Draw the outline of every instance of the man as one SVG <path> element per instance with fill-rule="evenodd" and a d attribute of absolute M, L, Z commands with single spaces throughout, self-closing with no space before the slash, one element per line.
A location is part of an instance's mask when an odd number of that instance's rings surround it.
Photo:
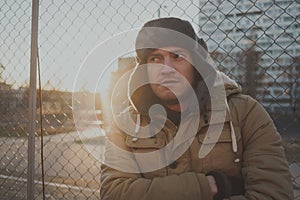
<path fill-rule="evenodd" d="M 253 199 L 292 199 L 292 189 L 291 178 L 279 135 L 270 118 L 262 107 L 251 97 L 241 94 L 241 89 L 235 82 L 213 68 L 208 62 L 207 47 L 203 40 L 198 38 L 189 22 L 176 18 L 162 18 L 146 22 L 138 34 L 136 41 L 136 49 L 138 64 L 131 76 L 129 83 L 129 98 L 130 106 L 116 118 L 116 127 L 107 135 L 108 139 L 105 164 L 102 165 L 100 194 L 102 199 L 132 200 L 139 199 L 185 200 Z M 155 109 L 157 105 L 161 105 L 163 109 Z M 130 128 L 132 120 L 136 126 Z"/>

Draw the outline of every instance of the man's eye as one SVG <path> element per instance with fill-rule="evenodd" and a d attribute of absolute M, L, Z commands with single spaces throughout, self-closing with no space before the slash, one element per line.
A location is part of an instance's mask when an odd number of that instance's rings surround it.
<path fill-rule="evenodd" d="M 148 62 L 157 63 L 161 60 L 157 57 L 150 57 L 148 61 Z"/>
<path fill-rule="evenodd" d="M 181 54 L 174 54 L 174 58 L 177 59 L 185 59 L 185 56 Z"/>

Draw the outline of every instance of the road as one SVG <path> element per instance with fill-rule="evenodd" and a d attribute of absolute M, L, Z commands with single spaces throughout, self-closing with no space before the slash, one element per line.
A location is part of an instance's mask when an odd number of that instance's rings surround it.
<path fill-rule="evenodd" d="M 76 132 L 48 136 L 44 136 L 44 163 L 46 187 L 46 193 L 47 199 L 99 199 L 100 162 L 95 158 L 96 154 L 103 150 L 103 146 L 104 132 L 91 126 L 89 129 L 78 133 Z M 26 199 L 27 175 L 26 176 L 27 166 L 27 138 L 6 138 L 0 138 L 0 199 Z M 38 200 L 41 198 L 41 177 L 40 138 L 36 138 L 36 149 L 35 169 L 36 179 L 35 194 Z"/>
<path fill-rule="evenodd" d="M 103 152 L 104 148 L 104 131 L 92 126 L 84 131 L 53 135 L 48 136 L 44 136 L 44 167 L 45 171 L 46 199 L 50 200 L 59 199 L 99 199 L 100 161 L 98 160 Z M 0 199 L 26 199 L 27 175 L 26 177 L 27 165 L 27 138 L 13 138 L 1 137 L 0 142 Z M 35 189 L 35 193 L 36 199 L 42 199 L 41 164 L 40 154 L 41 150 L 40 145 L 40 138 L 36 138 L 36 155 L 35 164 L 36 168 L 35 172 L 36 176 Z M 291 163 L 290 167 L 294 180 L 296 186 L 300 186 L 300 165 L 296 163 Z M 295 187 L 295 199 L 300 199 L 300 190 Z"/>

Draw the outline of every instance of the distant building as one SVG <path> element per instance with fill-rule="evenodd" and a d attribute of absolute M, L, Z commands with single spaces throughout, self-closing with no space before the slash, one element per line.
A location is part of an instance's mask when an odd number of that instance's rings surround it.
<path fill-rule="evenodd" d="M 112 72 L 111 76 L 110 91 L 110 101 L 114 107 L 115 114 L 116 113 L 123 111 L 122 110 L 128 106 L 128 104 L 126 104 L 128 87 L 128 76 L 122 78 L 122 76 L 134 68 L 136 64 L 136 61 L 134 57 L 126 57 L 124 58 L 118 58 L 118 67 L 117 71 L 113 72 Z M 111 96 L 113 93 L 114 91 L 114 96 L 112 99 Z M 117 83 L 117 87 L 115 87 L 116 85 Z"/>
<path fill-rule="evenodd" d="M 71 113 L 72 111 L 72 93 L 70 92 L 54 90 L 43 90 L 42 93 L 43 113 L 44 114 L 52 114 Z"/>
<path fill-rule="evenodd" d="M 293 102 L 299 102 L 300 85 L 299 80 L 300 69 L 299 64 L 295 60 L 300 54 L 300 39 L 299 35 L 300 31 L 300 26 L 297 17 L 299 18 L 300 8 L 300 3 L 294 3 L 294 0 L 270 0 L 252 1 L 244 0 L 222 1 L 221 0 L 211 1 L 201 0 L 199 5 L 201 9 L 199 18 L 200 24 L 200 35 L 204 37 L 208 43 L 209 49 L 215 58 L 220 69 L 232 77 L 241 82 L 245 81 L 248 72 L 239 62 L 246 50 L 252 47 L 259 55 L 257 62 L 259 70 L 253 72 L 257 75 L 254 81 L 260 86 L 257 91 L 256 97 L 270 112 L 281 113 L 292 112 Z"/>
<path fill-rule="evenodd" d="M 2 114 L 10 111 L 14 111 L 17 107 L 22 106 L 24 95 L 24 93 L 25 91 L 21 89 L 19 90 L 13 89 L 11 85 L 4 82 L 0 82 L 0 111 Z"/>

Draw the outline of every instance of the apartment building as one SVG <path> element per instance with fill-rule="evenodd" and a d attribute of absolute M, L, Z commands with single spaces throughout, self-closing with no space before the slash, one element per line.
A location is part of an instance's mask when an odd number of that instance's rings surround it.
<path fill-rule="evenodd" d="M 208 43 L 209 49 L 216 61 L 217 66 L 223 71 L 239 82 L 255 90 L 255 98 L 262 102 L 265 107 L 271 112 L 278 113 L 300 112 L 300 85 L 299 81 L 300 77 L 300 27 L 299 22 L 300 4 L 293 0 L 262 0 L 258 1 L 240 0 L 223 1 L 219 0 L 213 1 L 207 1 L 201 0 L 200 4 L 199 25 L 200 35 L 204 37 Z M 249 69 L 245 60 L 249 52 L 254 52 L 256 56 L 249 59 L 251 65 L 257 65 Z M 246 80 L 250 74 L 253 80 Z"/>

